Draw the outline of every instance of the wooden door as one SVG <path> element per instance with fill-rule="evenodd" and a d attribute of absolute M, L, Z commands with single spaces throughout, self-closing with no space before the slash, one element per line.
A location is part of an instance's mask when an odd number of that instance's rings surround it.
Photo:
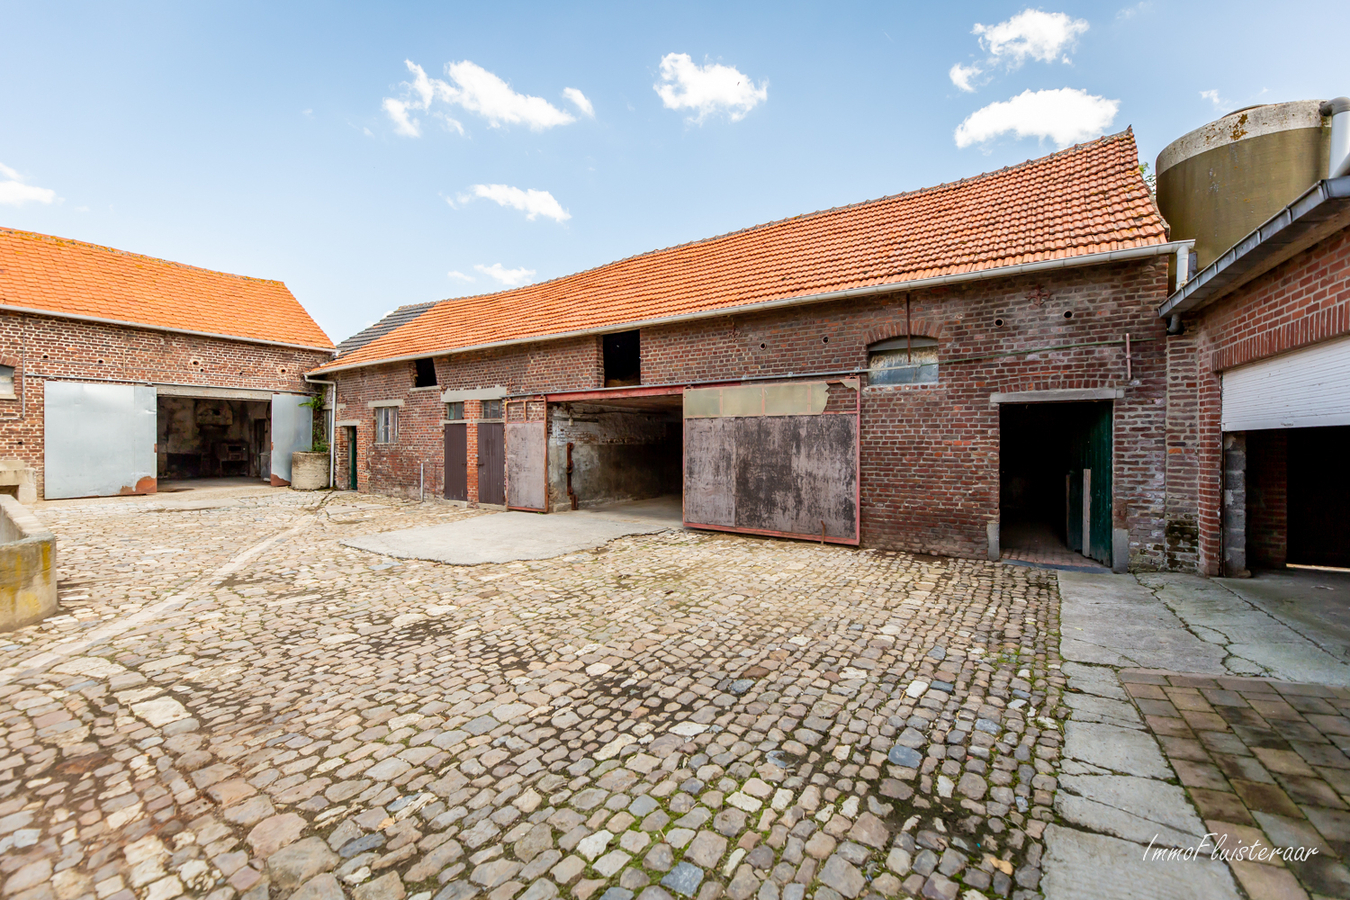
<path fill-rule="evenodd" d="M 488 504 L 505 505 L 505 453 L 504 424 L 500 422 L 481 422 L 477 425 L 478 441 L 478 502 Z"/>
<path fill-rule="evenodd" d="M 467 501 L 467 425 L 463 423 L 445 425 L 444 475 L 445 499 Z"/>

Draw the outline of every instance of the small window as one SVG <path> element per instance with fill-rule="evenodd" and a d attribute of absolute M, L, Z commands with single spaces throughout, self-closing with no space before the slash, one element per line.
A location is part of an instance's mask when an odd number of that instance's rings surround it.
<path fill-rule="evenodd" d="M 0 398 L 9 399 L 15 398 L 14 374 L 14 368 L 10 366 L 0 366 Z"/>
<path fill-rule="evenodd" d="M 464 413 L 464 404 L 462 400 L 455 402 L 446 403 L 446 420 L 462 420 L 465 418 Z"/>
<path fill-rule="evenodd" d="M 637 385 L 641 383 L 640 370 L 640 332 L 636 330 L 603 335 L 604 387 L 612 387 Z"/>
<path fill-rule="evenodd" d="M 938 381 L 938 348 L 936 339 L 914 336 L 907 337 L 903 336 L 873 344 L 868 350 L 869 384 L 894 385 L 925 383 L 934 383 Z"/>
<path fill-rule="evenodd" d="M 434 361 L 432 358 L 415 359 L 414 387 L 418 388 L 438 386 Z"/>
<path fill-rule="evenodd" d="M 375 444 L 391 444 L 396 442 L 398 429 L 398 407 L 377 407 L 375 411 Z"/>
<path fill-rule="evenodd" d="M 481 401 L 480 419 L 487 420 L 501 419 L 503 417 L 502 408 L 502 400 L 485 400 Z"/>

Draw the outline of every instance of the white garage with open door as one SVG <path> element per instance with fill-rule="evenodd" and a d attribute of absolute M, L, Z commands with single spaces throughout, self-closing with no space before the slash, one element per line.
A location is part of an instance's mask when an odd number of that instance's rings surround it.
<path fill-rule="evenodd" d="M 209 479 L 240 479 L 287 486 L 291 478 L 291 453 L 312 447 L 314 415 L 307 395 L 202 386 L 91 383 L 48 380 L 44 394 L 44 498 L 51 499 L 155 493 L 165 481 L 179 486 Z"/>
<path fill-rule="evenodd" d="M 1223 372 L 1221 426 L 1226 434 L 1241 435 L 1245 461 L 1240 485 L 1231 471 L 1226 476 L 1225 493 L 1231 497 L 1238 491 L 1243 498 L 1241 520 L 1229 516 L 1233 528 L 1238 520 L 1245 531 L 1246 558 L 1258 567 L 1271 559 L 1297 565 L 1350 567 L 1350 466 L 1344 464 L 1350 442 L 1350 338 L 1329 341 Z"/>

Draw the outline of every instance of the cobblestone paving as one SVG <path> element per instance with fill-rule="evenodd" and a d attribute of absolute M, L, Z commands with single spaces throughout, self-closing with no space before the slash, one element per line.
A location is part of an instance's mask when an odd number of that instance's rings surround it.
<path fill-rule="evenodd" d="M 0 638 L 0 879 L 6 900 L 166 900 L 178 896 L 381 900 L 491 898 L 802 900 L 911 895 L 929 898 L 1038 897 L 1043 829 L 1052 816 L 1062 716 L 1055 575 L 1035 569 L 679 531 L 624 539 L 561 559 L 464 568 L 389 560 L 339 545 L 343 538 L 481 513 L 377 498 L 268 492 L 216 508 L 124 501 L 45 506 L 38 514 L 59 536 L 63 615 Z"/>

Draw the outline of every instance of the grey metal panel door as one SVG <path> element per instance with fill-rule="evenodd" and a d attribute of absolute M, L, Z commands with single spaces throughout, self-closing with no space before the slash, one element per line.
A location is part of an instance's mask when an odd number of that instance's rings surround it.
<path fill-rule="evenodd" d="M 481 423 L 477 424 L 478 446 L 477 472 L 478 486 L 478 502 L 502 506 L 505 502 L 505 477 L 504 424 L 499 423 Z"/>
<path fill-rule="evenodd" d="M 686 390 L 684 397 L 684 523 L 689 527 L 794 537 L 848 544 L 859 543 L 859 413 L 857 380 L 842 379 L 830 382 L 803 382 Z"/>
<path fill-rule="evenodd" d="M 445 499 L 464 501 L 468 500 L 467 487 L 467 425 L 463 423 L 445 425 L 444 476 Z"/>
<path fill-rule="evenodd" d="M 155 388 L 146 386 L 48 381 L 44 393 L 44 447 L 45 499 L 155 492 L 157 465 L 156 447 L 157 395 Z"/>
<path fill-rule="evenodd" d="M 505 429 L 506 438 L 507 508 L 542 512 L 546 511 L 547 483 L 546 425 L 543 421 L 507 422 Z"/>
<path fill-rule="evenodd" d="M 313 416 L 311 408 L 301 405 L 309 400 L 307 396 L 290 394 L 273 394 L 271 404 L 271 483 L 275 486 L 289 486 L 291 479 L 291 454 L 298 451 L 308 451 L 312 448 Z"/>

